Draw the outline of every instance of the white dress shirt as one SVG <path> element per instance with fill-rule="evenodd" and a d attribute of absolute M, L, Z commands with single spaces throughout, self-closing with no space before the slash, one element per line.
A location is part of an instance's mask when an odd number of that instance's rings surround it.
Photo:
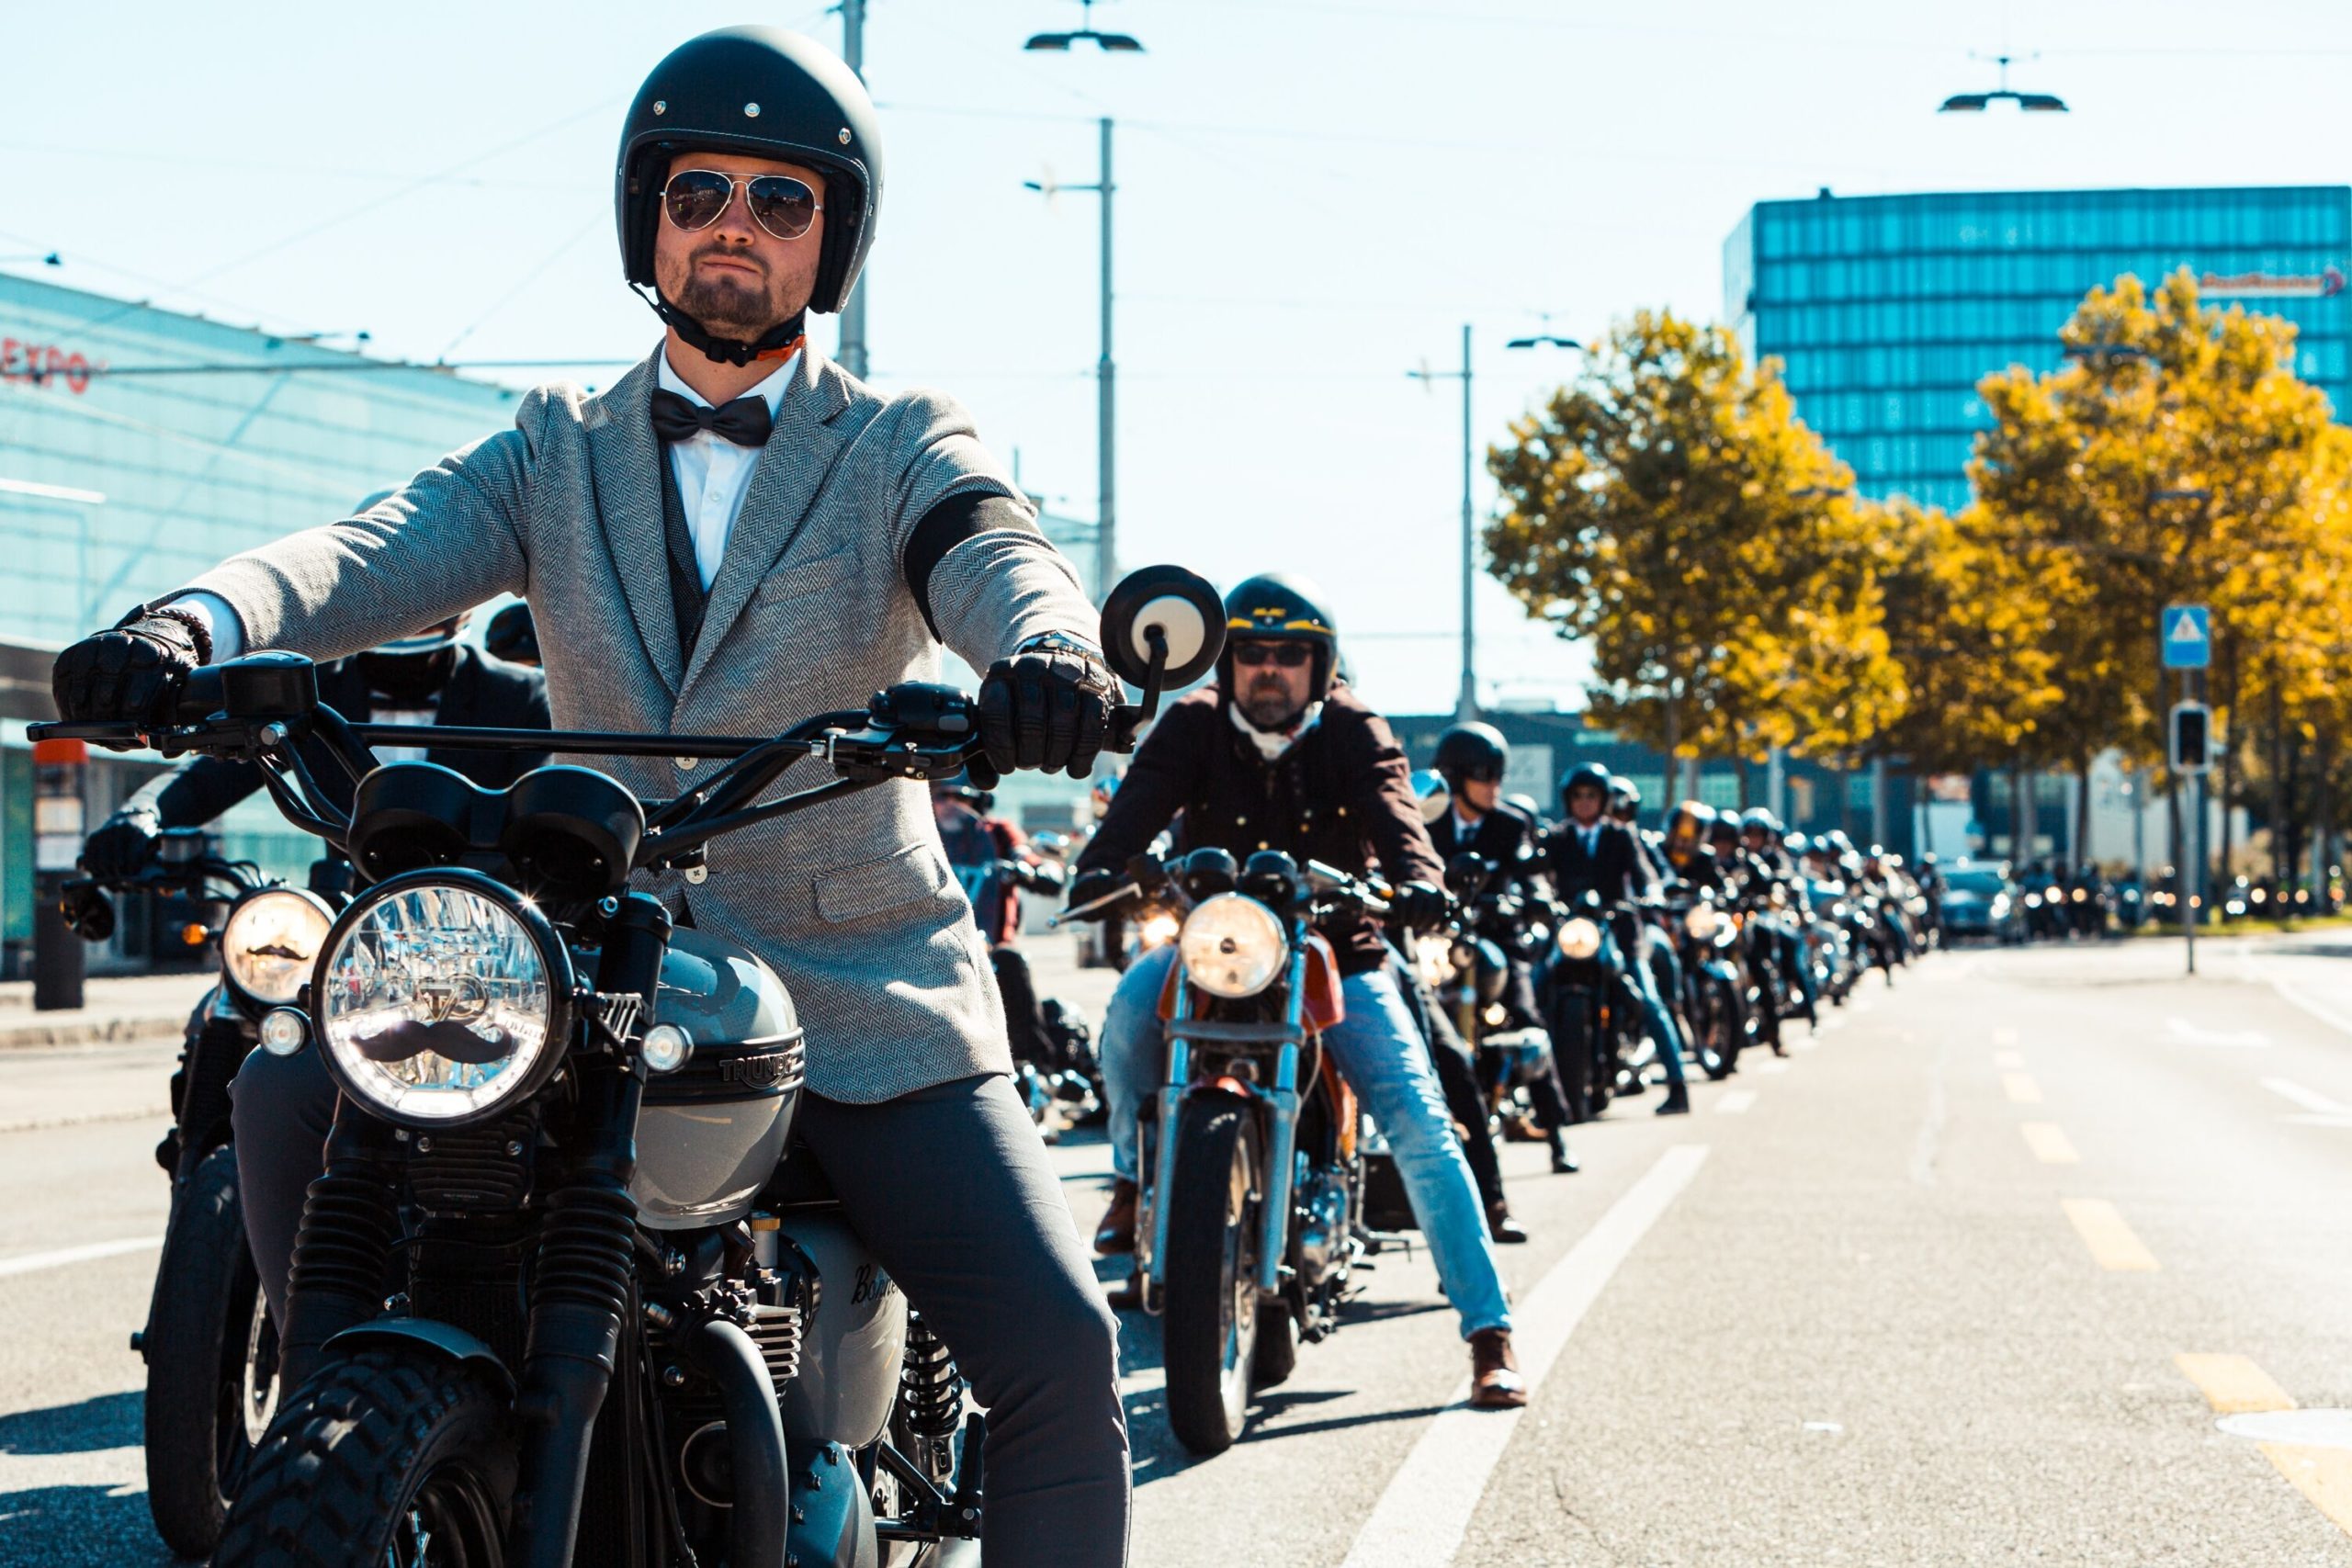
<path fill-rule="evenodd" d="M 666 445 L 702 584 L 707 592 L 714 582 L 762 448 L 741 446 L 705 430 L 685 440 Z M 797 350 L 772 374 L 742 395 L 759 397 L 767 403 L 772 419 L 777 412 L 798 355 Z M 658 385 L 705 409 L 713 406 L 676 374 L 665 351 L 659 364 Z"/>
<path fill-rule="evenodd" d="M 705 431 L 685 441 L 667 445 L 669 456 L 705 591 L 713 584 L 762 449 L 741 446 Z M 242 626 L 226 603 L 212 593 L 198 591 L 172 601 L 172 607 L 190 610 L 206 621 L 212 633 L 214 660 L 232 659 L 243 652 Z M 797 352 L 743 396 L 759 396 L 767 402 L 772 419 L 776 415 L 800 351 Z M 713 406 L 675 374 L 665 351 L 659 363 L 658 384 L 701 407 Z"/>

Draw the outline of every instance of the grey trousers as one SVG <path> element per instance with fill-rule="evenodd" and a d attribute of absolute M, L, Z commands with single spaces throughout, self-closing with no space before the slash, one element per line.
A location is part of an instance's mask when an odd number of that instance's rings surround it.
<path fill-rule="evenodd" d="M 871 1106 L 803 1098 L 797 1132 L 831 1180 L 857 1233 L 953 1351 L 988 1417 L 984 1562 L 991 1568 L 1047 1564 L 1117 1568 L 1126 1561 L 1130 1479 L 1128 1444 L 1117 1383 L 1116 1331 L 1042 1143 L 1008 1078 L 989 1076 L 965 1078 Z M 232 1084 L 232 1124 L 248 1235 L 272 1308 L 282 1319 L 288 1272 L 307 1186 L 319 1172 L 336 1094 L 314 1047 L 287 1059 L 254 1051 Z"/>

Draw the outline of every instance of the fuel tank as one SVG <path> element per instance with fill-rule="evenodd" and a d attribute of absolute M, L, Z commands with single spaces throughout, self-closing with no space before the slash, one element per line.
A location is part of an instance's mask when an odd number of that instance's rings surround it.
<path fill-rule="evenodd" d="M 692 1040 L 692 1055 L 678 1070 L 649 1078 L 639 1122 L 637 1168 L 630 1188 L 642 1224 L 662 1231 L 726 1224 L 745 1218 L 785 1151 L 805 1077 L 805 1043 L 795 1010 L 780 977 L 756 956 L 706 931 L 684 927 L 675 931 L 662 965 L 651 1021 L 682 1027 Z"/>

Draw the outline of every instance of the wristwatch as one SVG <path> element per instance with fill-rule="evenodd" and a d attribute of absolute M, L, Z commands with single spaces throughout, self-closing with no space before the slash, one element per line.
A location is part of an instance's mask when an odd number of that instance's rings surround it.
<path fill-rule="evenodd" d="M 1057 651 L 1072 653 L 1098 664 L 1106 662 L 1100 648 L 1085 639 L 1067 632 L 1054 630 L 1034 635 L 1024 639 L 1012 650 L 1015 655 L 1035 651 Z"/>

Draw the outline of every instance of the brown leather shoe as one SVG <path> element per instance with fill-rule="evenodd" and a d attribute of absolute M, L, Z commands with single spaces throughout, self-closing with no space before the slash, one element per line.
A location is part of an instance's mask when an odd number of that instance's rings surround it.
<path fill-rule="evenodd" d="M 1105 1291 L 1105 1303 L 1114 1311 L 1141 1311 L 1145 1306 L 1142 1274 L 1138 1271 L 1131 1273 L 1125 1280 L 1110 1286 Z"/>
<path fill-rule="evenodd" d="M 1507 1204 L 1498 1204 L 1486 1211 L 1491 1238 L 1498 1245 L 1521 1245 L 1528 1241 L 1529 1234 L 1509 1211 Z"/>
<path fill-rule="evenodd" d="M 1132 1253 L 1135 1249 L 1138 1201 L 1136 1183 L 1119 1178 L 1114 1183 L 1111 1202 L 1094 1235 L 1094 1248 L 1098 1254 L 1108 1256 Z"/>
<path fill-rule="evenodd" d="M 1507 1409 L 1523 1407 L 1530 1402 L 1526 1385 L 1519 1371 L 1509 1329 L 1486 1329 L 1471 1336 L 1474 1374 L 1469 1404 L 1476 1409 Z"/>

